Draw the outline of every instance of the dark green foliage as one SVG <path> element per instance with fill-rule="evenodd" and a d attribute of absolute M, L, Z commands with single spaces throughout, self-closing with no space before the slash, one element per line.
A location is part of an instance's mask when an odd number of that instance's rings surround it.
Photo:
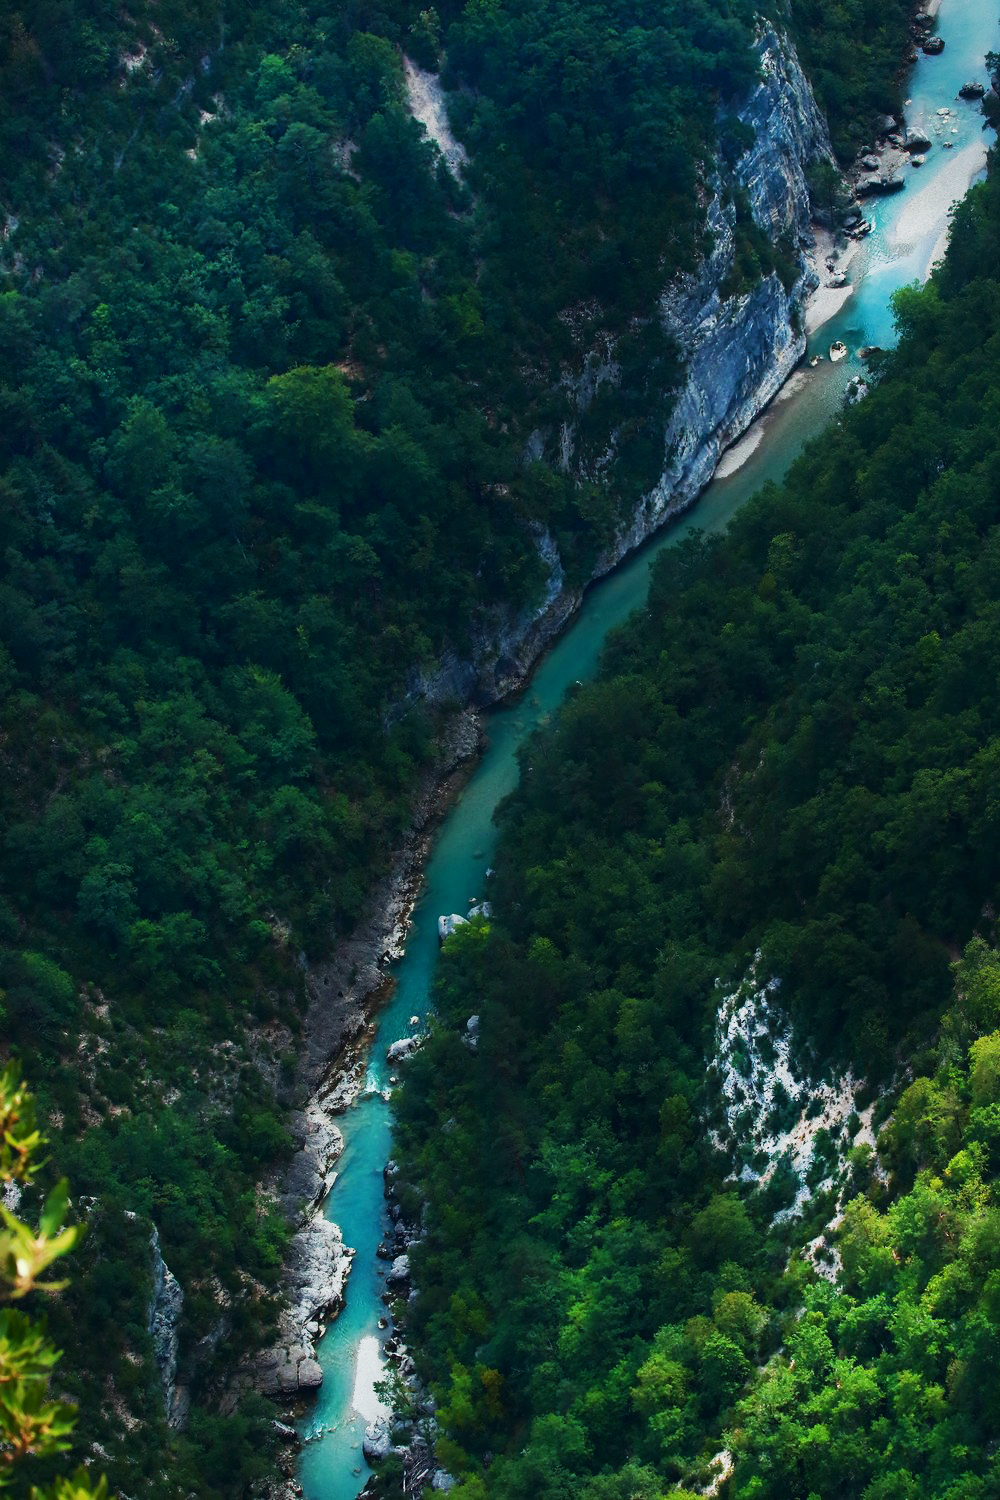
<path fill-rule="evenodd" d="M 288 1080 L 303 1004 L 302 966 L 352 926 L 403 831 L 436 724 L 406 703 L 415 678 L 450 646 L 462 651 L 492 605 L 531 606 L 545 582 L 534 537 L 544 527 L 557 539 L 568 579 L 579 584 L 660 466 L 659 435 L 679 363 L 653 314 L 664 280 L 698 250 L 702 183 L 748 144 L 731 112 L 752 77 L 752 5 L 701 0 L 670 16 L 646 0 L 446 3 L 438 13 L 398 0 L 335 8 L 248 0 L 11 1 L 0 16 L 0 797 L 0 964 L 5 1046 L 26 1058 L 93 1226 L 74 1287 L 55 1311 L 90 1440 L 106 1448 L 114 1486 L 147 1496 L 244 1496 L 270 1464 L 273 1430 L 253 1402 L 225 1420 L 216 1411 L 231 1366 L 270 1333 L 284 1228 L 256 1188 L 287 1142 L 271 1078 Z M 185 1293 L 179 1370 L 194 1399 L 186 1434 L 167 1432 L 148 1330 L 151 1221 Z M 614 349 L 624 392 L 602 391 L 579 422 L 581 480 L 522 459 L 531 432 L 556 430 L 571 408 L 561 383 L 595 347 Z M 472 155 L 464 183 L 453 181 L 405 107 L 401 47 L 427 67 L 446 59 L 457 127 Z M 626 963 L 605 963 L 598 982 L 631 1059 L 642 1058 L 649 1023 L 632 998 L 661 941 L 636 920 L 625 930 Z M 652 1111 L 668 1158 L 700 1173 L 686 1063 L 663 1098 L 621 1099 L 621 1124 L 640 1136 Z M 666 847 L 659 875 L 677 887 L 675 925 L 708 874 L 708 856 L 693 830 Z M 705 1344 L 705 1402 L 728 1402 L 749 1353 L 722 1327 Z M 677 1004 L 679 1045 L 697 1046 L 682 1022 L 688 998 L 711 972 L 710 949 L 693 948 L 656 985 Z M 540 1427 L 542 1466 L 575 1473 L 589 1416 L 567 1430 Z M 788 268 L 785 247 L 766 245 L 745 225 L 738 284 Z M 587 963 L 566 963 L 555 936 L 537 956 L 557 994 L 594 987 Z M 451 1404 L 498 1420 L 499 1388 L 472 1363 Z M 581 1348 L 623 1335 L 620 1316 L 601 1300 L 581 1323 Z M 608 1445 L 642 1351 L 620 1369 L 600 1440 Z M 642 1257 L 660 1246 L 652 1219 L 648 1240 L 629 1252 L 636 1297 L 652 1296 Z M 626 886 L 615 877 L 587 897 L 598 922 L 621 902 Z M 590 1193 L 586 1163 L 575 1167 L 565 1222 Z M 605 1189 L 624 1205 L 648 1194 L 634 1174 Z M 523 1168 L 543 1208 L 548 1179 Z M 733 1220 L 733 1267 L 747 1246 Z"/>
<path fill-rule="evenodd" d="M 111 1481 L 126 1494 L 241 1496 L 270 1461 L 271 1438 L 258 1410 L 225 1421 L 214 1414 L 232 1364 L 269 1335 L 284 1229 L 255 1189 L 287 1142 L 271 1078 L 288 1079 L 303 1003 L 302 967 L 353 925 L 403 830 L 436 724 L 406 703 L 415 678 L 449 646 L 462 651 L 492 605 L 531 606 L 545 582 L 535 540 L 543 526 L 556 537 L 569 581 L 581 582 L 660 466 L 662 422 L 679 364 L 653 313 L 665 279 L 694 255 L 702 229 L 697 183 L 711 172 L 719 116 L 727 161 L 745 145 L 730 110 L 753 77 L 752 6 L 705 0 L 669 17 L 646 0 L 444 5 L 439 15 L 401 0 L 344 8 L 238 0 L 164 0 L 130 5 L 11 0 L 0 17 L 0 821 L 0 965 L 5 1045 L 26 1058 L 93 1226 L 73 1290 L 57 1311 L 89 1439 L 107 1448 Z M 195 1402 L 187 1436 L 167 1433 L 148 1331 L 151 1221 L 185 1293 L 179 1372 Z M 625 389 L 602 391 L 579 423 L 581 481 L 522 458 L 533 430 L 555 431 L 571 408 L 560 381 L 596 347 L 614 349 Z M 456 125 L 472 155 L 464 184 L 453 181 L 406 108 L 401 47 L 427 67 L 446 57 Z M 770 251 L 749 245 L 746 277 L 771 269 Z M 141 1435 L 125 1434 L 123 1412 L 142 1417 Z"/>
<path fill-rule="evenodd" d="M 426 1238 L 413 1251 L 420 1293 L 410 1320 L 422 1371 L 438 1398 L 440 1460 L 461 1477 L 461 1500 L 509 1500 L 706 1483 L 709 1457 L 725 1446 L 735 1455 L 732 1500 L 986 1496 L 996 1492 L 997 1174 L 1000 1163 L 1000 985 L 994 948 L 1000 860 L 995 813 L 1000 724 L 995 665 L 1000 656 L 1000 529 L 995 476 L 1000 457 L 1000 285 L 995 276 L 1000 194 L 996 172 L 960 209 L 952 253 L 929 287 L 897 298 L 902 339 L 869 397 L 808 449 L 782 488 L 764 491 L 718 540 L 695 539 L 661 555 L 647 606 L 609 645 L 601 681 L 578 692 L 524 754 L 521 785 L 504 811 L 493 922 L 460 930 L 444 949 L 435 1035 L 412 1063 L 396 1108 L 403 1175 L 428 1202 Z M 732 1181 L 706 1130 L 722 1114 L 704 1067 L 719 991 L 746 972 L 761 949 L 757 972 L 778 975 L 801 1066 L 851 1068 L 874 1081 L 914 1068 L 878 1144 L 888 1182 L 872 1178 L 869 1152 L 820 1129 L 808 1182 L 814 1196 L 797 1228 L 773 1219 L 798 1185 L 786 1164 L 760 1193 Z M 795 1252 L 833 1217 L 835 1195 L 818 1189 L 843 1154 L 848 1210 L 837 1240 L 844 1273 L 834 1291 Z M 475 1051 L 459 1040 L 469 1013 L 481 1017 Z M 775 1124 L 788 1126 L 800 1111 L 775 1095 Z"/>
<path fill-rule="evenodd" d="M 839 0 L 834 6 L 819 0 L 790 0 L 790 21 L 803 64 L 829 122 L 834 149 L 843 162 L 850 161 L 863 146 L 870 145 L 879 131 L 881 115 L 902 113 L 904 60 L 911 47 L 909 31 L 914 8 L 907 0 Z"/>

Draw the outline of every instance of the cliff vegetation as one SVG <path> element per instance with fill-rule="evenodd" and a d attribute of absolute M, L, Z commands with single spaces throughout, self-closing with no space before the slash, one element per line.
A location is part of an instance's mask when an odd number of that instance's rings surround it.
<path fill-rule="evenodd" d="M 899 350 L 881 361 L 872 394 L 811 445 L 781 488 L 766 489 L 737 516 L 724 539 L 695 538 L 660 555 L 647 608 L 611 641 L 600 681 L 580 690 L 525 751 L 520 786 L 504 810 L 492 919 L 460 929 L 445 947 L 436 1027 L 396 1095 L 400 1194 L 426 1231 L 409 1252 L 419 1293 L 409 1313 L 409 1342 L 437 1404 L 438 1458 L 457 1477 L 460 1500 L 585 1496 L 592 1500 L 698 1492 L 748 1500 L 986 1497 L 996 1492 L 998 1108 L 1000 993 L 996 922 L 1000 869 L 995 788 L 1000 739 L 995 664 L 1000 650 L 997 393 L 1000 388 L 1000 179 L 995 172 L 957 211 L 949 257 L 927 287 L 898 294 Z"/>
<path fill-rule="evenodd" d="M 90 1226 L 73 1287 L 51 1312 L 89 1443 L 99 1445 L 115 1488 L 147 1496 L 241 1496 L 270 1469 L 274 1411 L 259 1402 L 219 1415 L 231 1367 L 271 1329 L 287 1227 L 257 1185 L 286 1147 L 285 1115 L 308 965 L 351 927 L 400 838 L 436 725 L 407 695 L 447 645 L 463 651 L 496 605 L 531 611 L 547 583 L 537 538 L 555 539 L 569 584 L 582 583 L 662 463 L 656 442 L 679 360 L 650 314 L 666 279 L 701 253 L 706 182 L 740 143 L 732 109 L 753 76 L 753 5 L 699 0 L 669 18 L 655 5 L 481 0 L 421 12 L 403 0 L 327 6 L 208 0 L 13 2 L 0 15 L 0 812 L 0 969 L 5 1054 L 23 1058 Z M 523 454 L 532 431 L 556 431 L 571 409 L 566 385 L 601 338 L 612 341 L 624 384 L 615 407 L 592 416 L 595 446 L 609 421 L 619 434 L 615 471 L 600 489 Z M 468 167 L 450 174 L 408 109 L 403 51 L 426 68 L 445 60 Z M 186 1420 L 157 1364 L 151 1226 L 183 1294 L 177 1379 L 192 1403 Z"/>

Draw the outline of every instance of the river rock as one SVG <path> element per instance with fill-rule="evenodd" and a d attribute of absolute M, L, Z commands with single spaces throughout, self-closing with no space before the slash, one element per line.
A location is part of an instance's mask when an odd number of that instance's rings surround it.
<path fill-rule="evenodd" d="M 292 1344 L 285 1348 L 271 1350 L 257 1357 L 256 1366 L 256 1387 L 265 1395 L 293 1397 L 301 1390 L 315 1390 L 322 1382 L 323 1374 L 310 1345 Z"/>
<path fill-rule="evenodd" d="M 958 91 L 958 96 L 963 99 L 970 100 L 982 99 L 986 92 L 985 86 L 981 83 L 974 81 L 966 81 Z"/>
<path fill-rule="evenodd" d="M 926 38 L 922 45 L 923 52 L 927 55 L 938 55 L 943 52 L 945 46 L 944 39 L 939 36 L 935 35 Z"/>
<path fill-rule="evenodd" d="M 438 916 L 438 934 L 439 942 L 443 943 L 459 927 L 467 924 L 468 918 L 460 914 L 454 913 Z"/>
<path fill-rule="evenodd" d="M 409 1255 L 404 1253 L 396 1257 L 386 1275 L 386 1286 L 401 1286 L 408 1282 L 411 1274 Z"/>
<path fill-rule="evenodd" d="M 365 1431 L 362 1448 L 365 1457 L 369 1462 L 376 1463 L 386 1458 L 391 1450 L 391 1434 L 390 1419 L 386 1417 L 380 1417 L 368 1425 Z"/>
<path fill-rule="evenodd" d="M 424 1039 L 423 1035 L 411 1035 L 397 1041 L 390 1045 L 386 1052 L 386 1059 L 392 1064 L 406 1059 L 418 1050 Z"/>
<path fill-rule="evenodd" d="M 918 128 L 911 128 L 906 131 L 904 139 L 904 149 L 911 152 L 923 152 L 930 149 L 932 145 L 931 139 L 926 132 Z"/>
<path fill-rule="evenodd" d="M 863 179 L 857 184 L 857 197 L 864 197 L 890 194 L 902 190 L 905 185 L 904 179 L 897 174 L 893 174 Z"/>

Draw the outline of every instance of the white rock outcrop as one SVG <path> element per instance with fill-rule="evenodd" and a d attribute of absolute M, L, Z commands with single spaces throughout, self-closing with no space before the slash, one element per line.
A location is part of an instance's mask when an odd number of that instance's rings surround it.
<path fill-rule="evenodd" d="M 451 174 L 459 179 L 468 159 L 465 149 L 452 133 L 449 122 L 445 97 L 438 76 L 422 69 L 408 58 L 404 57 L 404 72 L 408 103 L 412 114 L 423 126 L 431 140 L 436 144 Z"/>
<path fill-rule="evenodd" d="M 181 1286 L 163 1259 L 157 1227 L 153 1224 L 150 1242 L 152 1257 L 153 1290 L 148 1309 L 148 1329 L 152 1339 L 154 1358 L 163 1388 L 165 1409 L 170 1426 L 180 1426 L 187 1411 L 186 1392 L 179 1391 L 176 1382 L 179 1341 L 179 1328 L 184 1298 Z"/>
<path fill-rule="evenodd" d="M 344 1246 L 340 1229 L 320 1214 L 313 1214 L 299 1228 L 291 1240 L 286 1260 L 285 1284 L 290 1303 L 281 1317 L 278 1342 L 254 1361 L 254 1384 L 264 1395 L 291 1396 L 302 1390 L 314 1389 L 322 1383 L 322 1370 L 316 1358 L 315 1337 L 308 1332 L 309 1328 L 322 1329 L 341 1308 L 354 1250 Z"/>

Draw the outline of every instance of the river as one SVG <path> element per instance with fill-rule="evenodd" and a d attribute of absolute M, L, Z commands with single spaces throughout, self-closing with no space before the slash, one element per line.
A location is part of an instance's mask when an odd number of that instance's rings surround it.
<path fill-rule="evenodd" d="M 848 381 L 865 368 L 856 357 L 859 347 L 894 343 L 889 297 L 897 287 L 925 277 L 943 248 L 950 206 L 983 170 L 986 149 L 979 104 L 957 100 L 957 90 L 969 77 L 985 80 L 984 53 L 998 45 L 998 0 L 944 0 L 937 26 L 947 45 L 940 57 L 920 57 L 911 74 L 907 123 L 930 132 L 935 142 L 922 168 L 906 168 L 907 190 L 865 206 L 874 231 L 861 243 L 847 271 L 855 290 L 833 318 L 811 336 L 810 353 L 826 354 L 835 339 L 847 344 L 850 354 L 844 361 L 800 368 L 748 435 L 723 459 L 719 473 L 693 507 L 589 590 L 572 625 L 539 663 L 526 690 L 511 704 L 489 714 L 489 747 L 436 835 L 403 957 L 394 968 L 395 993 L 381 1015 L 369 1063 L 366 1091 L 339 1121 L 346 1143 L 325 1208 L 356 1252 L 345 1308 L 318 1345 L 325 1382 L 300 1429 L 304 1442 L 299 1476 L 307 1500 L 354 1500 L 370 1472 L 360 1449 L 366 1424 L 381 1410 L 372 1385 L 380 1373 L 385 1262 L 375 1258 L 376 1246 L 386 1230 L 382 1169 L 391 1152 L 391 1109 L 383 1096 L 391 1070 L 384 1056 L 389 1043 L 411 1033 L 410 1017 L 425 1017 L 438 953 L 437 915 L 468 910 L 470 899 L 487 895 L 485 876 L 495 841 L 493 810 L 516 783 L 518 745 L 559 705 L 571 683 L 593 677 L 606 634 L 643 603 L 656 554 L 697 528 L 710 533 L 724 528 L 733 513 L 767 480 L 779 480 L 805 443 L 840 410 Z"/>

